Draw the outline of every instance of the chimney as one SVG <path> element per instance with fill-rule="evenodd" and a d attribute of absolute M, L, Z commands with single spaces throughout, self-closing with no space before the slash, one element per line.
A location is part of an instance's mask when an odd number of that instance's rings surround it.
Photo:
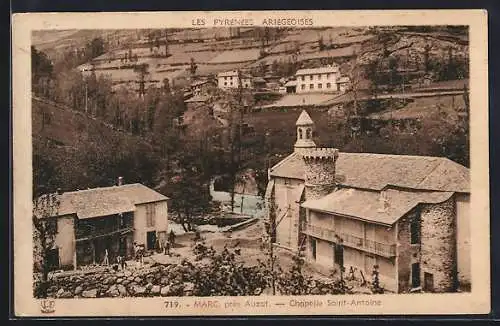
<path fill-rule="evenodd" d="M 118 186 L 122 186 L 124 183 L 123 178 L 121 175 L 119 178 L 118 176 L 118 180 L 117 184 Z"/>
<path fill-rule="evenodd" d="M 379 209 L 377 210 L 379 213 L 383 213 L 387 212 L 390 206 L 389 201 L 387 197 L 387 194 L 385 190 L 382 190 L 380 193 L 379 201 L 380 205 Z"/>

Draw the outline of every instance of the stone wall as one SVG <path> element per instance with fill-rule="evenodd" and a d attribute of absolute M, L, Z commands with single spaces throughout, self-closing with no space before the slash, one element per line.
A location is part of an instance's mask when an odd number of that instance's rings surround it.
<path fill-rule="evenodd" d="M 306 165 L 305 176 L 306 198 L 307 200 L 320 198 L 332 192 L 335 188 L 335 166 L 338 155 L 338 150 L 333 148 L 317 148 L 310 150 L 304 151 L 303 155 L 303 159 Z"/>
<path fill-rule="evenodd" d="M 411 279 L 411 265 L 414 263 L 420 263 L 420 244 L 411 244 L 410 220 L 414 218 L 418 218 L 418 209 L 414 209 L 401 218 L 397 223 L 397 243 L 398 241 L 396 263 L 398 270 L 398 292 L 403 293 L 408 291 L 412 288 Z"/>
<path fill-rule="evenodd" d="M 85 298 L 108 297 L 127 297 L 134 296 L 138 297 L 159 296 L 176 296 L 189 295 L 193 288 L 194 284 L 188 280 L 193 269 L 183 265 L 162 265 L 141 269 L 127 269 L 123 271 L 115 271 L 110 268 L 99 270 L 74 272 L 60 275 L 53 278 L 48 289 L 48 296 L 55 298 Z"/>
<path fill-rule="evenodd" d="M 457 284 L 456 278 L 457 274 L 456 235 L 456 208 L 454 195 L 445 202 L 438 204 L 430 204 L 422 205 L 421 212 L 421 261 L 422 259 L 421 270 L 422 276 L 428 273 L 432 274 L 433 282 L 433 287 L 435 292 L 451 292 L 456 290 Z M 422 284 L 424 287 L 425 278 L 422 277 Z"/>

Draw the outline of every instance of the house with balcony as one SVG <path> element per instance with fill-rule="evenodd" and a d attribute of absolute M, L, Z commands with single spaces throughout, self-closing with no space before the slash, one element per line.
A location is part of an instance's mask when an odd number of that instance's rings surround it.
<path fill-rule="evenodd" d="M 51 219 L 55 228 L 53 246 L 47 255 L 51 268 L 76 268 L 83 265 L 102 263 L 107 250 L 110 263 L 115 262 L 117 256 L 132 258 L 134 253 L 134 243 L 144 246 L 146 250 L 152 250 L 163 244 L 167 236 L 168 216 L 167 197 L 139 183 L 129 184 L 120 184 L 116 186 L 106 187 L 67 192 L 56 195 L 58 204 L 50 214 L 45 214 L 39 218 Z"/>
<path fill-rule="evenodd" d="M 266 196 L 275 245 L 294 251 L 303 250 L 309 262 L 328 273 L 332 270 L 344 269 L 346 276 L 352 271 L 356 278 L 370 281 L 373 270 L 377 266 L 381 285 L 387 290 L 399 293 L 419 289 L 429 292 L 449 292 L 470 288 L 470 198 L 469 169 L 446 158 L 438 157 L 339 152 L 336 148 L 317 148 L 313 139 L 314 123 L 307 112 L 303 111 L 296 122 L 297 136 L 293 153 L 269 169 L 269 179 Z"/>

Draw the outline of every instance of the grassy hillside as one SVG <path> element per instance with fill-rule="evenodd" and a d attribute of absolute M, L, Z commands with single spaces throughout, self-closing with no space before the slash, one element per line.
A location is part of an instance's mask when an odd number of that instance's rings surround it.
<path fill-rule="evenodd" d="M 118 176 L 123 176 L 127 182 L 140 182 L 150 185 L 154 185 L 159 159 L 151 145 L 143 139 L 112 129 L 106 124 L 88 117 L 82 113 L 58 106 L 53 103 L 34 98 L 32 104 L 33 167 L 34 177 L 34 193 L 53 191 L 58 188 L 65 190 L 85 189 L 91 187 L 114 185 Z"/>

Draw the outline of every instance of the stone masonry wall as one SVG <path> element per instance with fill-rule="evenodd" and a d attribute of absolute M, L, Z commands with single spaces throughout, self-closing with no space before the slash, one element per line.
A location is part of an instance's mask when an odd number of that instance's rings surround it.
<path fill-rule="evenodd" d="M 305 174 L 306 200 L 321 198 L 335 189 L 335 167 L 338 156 L 338 150 L 333 148 L 317 148 L 303 152 L 303 157 L 306 167 Z"/>
<path fill-rule="evenodd" d="M 414 210 L 402 217 L 398 222 L 398 233 L 397 237 L 398 245 L 397 262 L 398 274 L 398 292 L 403 293 L 408 291 L 412 288 L 411 279 L 411 265 L 414 263 L 420 263 L 420 244 L 411 244 L 411 239 L 410 222 L 412 218 L 417 218 L 417 210 Z"/>
<path fill-rule="evenodd" d="M 454 196 L 444 202 L 439 204 L 433 204 L 423 205 L 421 211 L 421 252 L 422 258 L 421 272 L 423 276 L 425 272 L 429 273 L 433 275 L 433 286 L 435 292 L 451 292 L 456 290 L 456 277 L 457 267 L 456 244 L 456 209 Z M 424 285 L 424 278 L 422 276 L 422 285 Z"/>

